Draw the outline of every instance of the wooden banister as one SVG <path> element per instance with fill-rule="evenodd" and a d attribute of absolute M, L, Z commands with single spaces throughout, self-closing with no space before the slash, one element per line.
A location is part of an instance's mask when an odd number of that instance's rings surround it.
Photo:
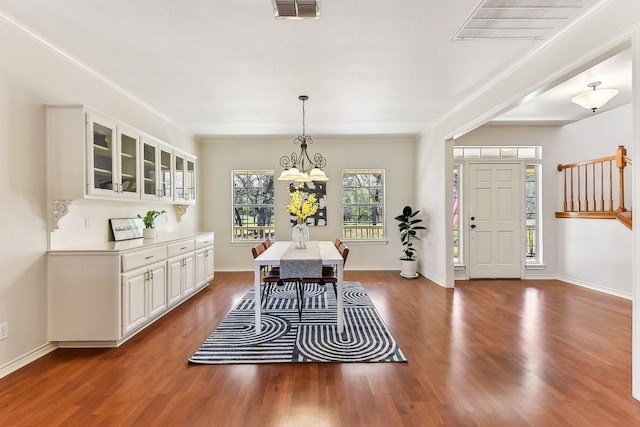
<path fill-rule="evenodd" d="M 615 155 L 557 166 L 557 170 L 563 173 L 563 212 L 556 212 L 556 218 L 604 218 L 619 219 L 629 226 L 631 215 L 621 215 L 627 211 L 625 204 L 625 180 L 624 176 L 625 168 L 631 165 L 632 161 L 627 155 L 626 148 L 621 144 L 617 149 Z M 614 167 L 618 169 L 617 183 L 613 178 L 613 171 Z M 616 201 L 617 207 L 613 208 Z"/>

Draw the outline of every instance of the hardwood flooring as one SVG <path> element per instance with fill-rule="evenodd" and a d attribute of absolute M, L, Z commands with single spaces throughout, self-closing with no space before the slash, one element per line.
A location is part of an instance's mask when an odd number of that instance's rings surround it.
<path fill-rule="evenodd" d="M 190 365 L 186 360 L 251 286 L 252 273 L 217 273 L 212 285 L 117 349 L 60 349 L 0 380 L 0 426 L 440 426 L 640 426 L 640 403 L 631 397 L 631 302 L 555 281 L 486 281 L 458 282 L 455 290 L 446 290 L 424 279 L 404 280 L 395 272 L 347 272 L 346 279 L 361 281 L 407 357 L 409 363 L 226 365 Z"/>

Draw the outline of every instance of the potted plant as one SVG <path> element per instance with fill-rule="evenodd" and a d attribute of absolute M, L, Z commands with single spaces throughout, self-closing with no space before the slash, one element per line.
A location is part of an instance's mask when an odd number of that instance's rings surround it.
<path fill-rule="evenodd" d="M 405 206 L 401 215 L 394 217 L 398 222 L 400 233 L 401 242 L 403 247 L 401 259 L 401 275 L 406 278 L 413 278 L 417 277 L 417 261 L 414 257 L 416 250 L 413 246 L 413 239 L 419 240 L 417 234 L 417 230 L 426 230 L 426 226 L 416 225 L 424 220 L 416 217 L 420 211 L 418 210 L 414 212 L 410 206 Z"/>
<path fill-rule="evenodd" d="M 159 211 L 155 210 L 151 210 L 146 213 L 144 217 L 143 217 L 138 214 L 138 217 L 142 219 L 145 227 L 143 231 L 143 238 L 148 239 L 153 239 L 157 237 L 157 233 L 155 229 L 155 219 L 166 212 L 165 210 Z"/>

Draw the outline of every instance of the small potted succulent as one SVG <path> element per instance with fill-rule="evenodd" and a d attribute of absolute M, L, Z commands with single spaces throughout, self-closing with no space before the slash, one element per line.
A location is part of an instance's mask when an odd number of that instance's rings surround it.
<path fill-rule="evenodd" d="M 412 239 L 420 240 L 417 234 L 417 230 L 426 230 L 426 226 L 416 225 L 424 220 L 416 217 L 420 211 L 418 210 L 414 212 L 410 206 L 405 206 L 402 214 L 394 218 L 398 221 L 401 241 L 403 247 L 402 254 L 400 258 L 401 264 L 401 276 L 408 278 L 413 278 L 417 277 L 417 261 L 414 257 L 416 250 L 413 246 Z"/>
<path fill-rule="evenodd" d="M 144 217 L 143 217 L 138 214 L 138 217 L 142 219 L 145 227 L 143 231 L 143 238 L 148 239 L 155 239 L 157 236 L 157 232 L 155 228 L 155 219 L 166 212 L 165 210 L 159 211 L 155 210 L 151 210 L 146 213 Z"/>

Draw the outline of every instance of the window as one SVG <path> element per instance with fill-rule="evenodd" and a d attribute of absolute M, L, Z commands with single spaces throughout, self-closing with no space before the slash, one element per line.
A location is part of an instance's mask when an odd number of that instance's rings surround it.
<path fill-rule="evenodd" d="M 384 240 L 384 171 L 379 169 L 352 169 L 343 171 L 342 178 L 343 222 L 343 238 L 350 240 Z"/>
<path fill-rule="evenodd" d="M 541 258 L 539 255 L 538 232 L 539 228 L 539 208 L 538 204 L 539 184 L 539 175 L 540 165 L 527 164 L 525 168 L 525 216 L 526 264 L 536 264 L 541 262 Z"/>
<path fill-rule="evenodd" d="M 232 241 L 248 241 L 270 239 L 274 239 L 275 235 L 274 200 L 274 171 L 252 171 L 242 170 L 233 172 L 233 230 Z"/>
<path fill-rule="evenodd" d="M 455 164 L 453 171 L 453 186 L 452 203 L 453 225 L 453 258 L 454 264 L 461 264 L 461 260 L 460 245 L 461 241 L 460 230 L 460 179 L 461 165 Z"/>

